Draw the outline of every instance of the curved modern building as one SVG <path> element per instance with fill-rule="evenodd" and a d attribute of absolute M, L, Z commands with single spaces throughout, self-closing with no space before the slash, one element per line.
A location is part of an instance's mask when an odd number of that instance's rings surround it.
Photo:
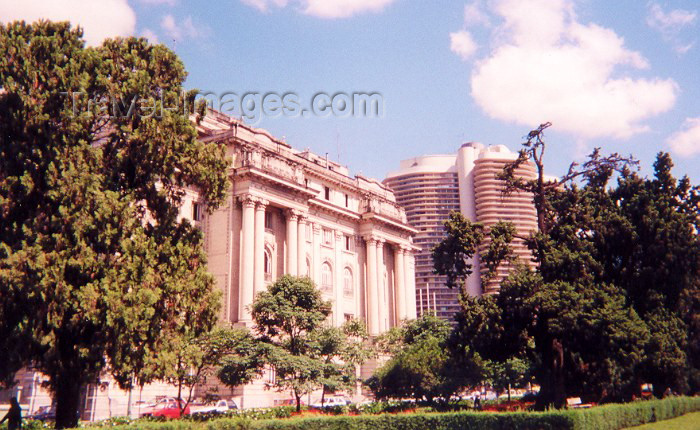
<path fill-rule="evenodd" d="M 443 223 L 451 211 L 460 211 L 460 197 L 459 180 L 455 163 L 455 156 L 445 155 L 431 155 L 401 161 L 399 172 L 389 175 L 385 182 L 394 192 L 398 203 L 405 209 L 408 223 L 418 231 L 414 237 L 414 244 L 422 249 L 415 255 L 416 308 L 419 315 L 430 309 L 435 310 L 439 316 L 448 319 L 459 309 L 458 292 L 445 287 L 445 278 L 434 274 L 430 250 L 440 241 L 443 235 Z"/>
<path fill-rule="evenodd" d="M 488 234 L 489 228 L 500 220 L 513 221 L 519 236 L 524 237 L 537 228 L 537 218 L 531 194 L 514 192 L 509 194 L 503 192 L 503 182 L 495 178 L 506 163 L 516 159 L 518 155 L 502 145 L 487 146 L 477 143 L 466 143 L 453 155 L 427 155 L 401 161 L 399 170 L 388 175 L 384 182 L 394 191 L 398 203 L 405 207 L 408 223 L 418 231 L 413 242 L 421 248 L 415 258 L 417 312 L 421 314 L 432 309 L 439 316 L 449 320 L 459 309 L 458 292 L 445 287 L 445 278 L 433 273 L 431 250 L 444 236 L 443 224 L 452 210 L 459 210 L 470 220 L 483 223 Z M 474 272 L 466 282 L 467 293 L 474 295 L 497 293 L 500 282 L 510 269 L 507 264 L 500 269 L 498 275 L 483 287 L 480 282 L 481 268 L 478 254 L 472 262 Z M 514 253 L 522 263 L 533 264 L 530 252 L 521 240 L 517 239 L 513 242 Z M 529 164 L 520 168 L 516 173 L 525 178 L 535 178 L 535 167 Z M 480 248 L 481 253 L 488 247 L 489 241 L 486 237 Z"/>

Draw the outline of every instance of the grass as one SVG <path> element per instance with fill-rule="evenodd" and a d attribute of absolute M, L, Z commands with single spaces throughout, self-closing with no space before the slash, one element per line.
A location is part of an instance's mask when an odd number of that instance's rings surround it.
<path fill-rule="evenodd" d="M 629 430 L 696 430 L 700 429 L 700 412 L 694 412 L 671 419 L 629 428 Z"/>

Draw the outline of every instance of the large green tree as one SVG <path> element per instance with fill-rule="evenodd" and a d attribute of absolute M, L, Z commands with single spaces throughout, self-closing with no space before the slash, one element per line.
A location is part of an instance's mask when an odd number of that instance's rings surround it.
<path fill-rule="evenodd" d="M 166 47 L 135 38 L 107 40 L 99 47 L 85 48 L 81 29 L 71 29 L 69 24 L 42 21 L 32 24 L 17 22 L 0 26 L 0 262 L 0 379 L 8 385 L 19 368 L 30 365 L 46 374 L 57 403 L 57 428 L 76 426 L 80 389 L 109 370 L 122 387 L 128 387 L 148 364 L 158 360 L 158 352 L 169 349 L 171 338 L 208 331 L 216 319 L 218 298 L 210 275 L 206 271 L 201 232 L 177 214 L 185 188 L 197 189 L 211 210 L 221 203 L 228 187 L 223 148 L 198 142 L 189 114 L 182 86 L 186 73 L 180 60 Z"/>
<path fill-rule="evenodd" d="M 409 321 L 403 326 L 394 328 L 379 337 L 377 341 L 382 351 L 393 356 L 365 382 L 377 398 L 412 398 L 418 401 L 424 400 L 432 404 L 437 398 L 447 402 L 453 395 L 466 387 L 480 382 L 483 377 L 483 366 L 478 356 L 473 356 L 468 360 L 450 346 L 450 339 L 452 330 L 449 322 L 427 313 L 416 320 Z"/>
<path fill-rule="evenodd" d="M 313 356 L 321 360 L 323 365 L 321 384 L 322 388 L 321 404 L 323 405 L 326 393 L 330 392 L 334 393 L 340 391 L 352 391 L 358 382 L 357 373 L 357 368 L 375 355 L 365 324 L 359 320 L 353 319 L 343 323 L 342 327 L 323 326 L 313 331 L 310 336 Z"/>
<path fill-rule="evenodd" d="M 285 275 L 269 286 L 267 290 L 258 293 L 252 305 L 251 313 L 260 339 L 268 345 L 266 354 L 268 362 L 275 372 L 274 386 L 281 391 L 291 390 L 295 398 L 298 412 L 301 407 L 301 397 L 317 388 L 323 384 L 324 372 L 328 364 L 315 351 L 314 333 L 323 327 L 326 319 L 331 314 L 331 302 L 323 300 L 321 293 L 315 286 L 312 280 L 307 277 L 297 277 Z"/>
<path fill-rule="evenodd" d="M 565 176 L 557 180 L 545 180 L 543 131 L 551 124 L 544 124 L 530 133 L 517 161 L 506 166 L 500 177 L 505 183 L 505 191 L 516 189 L 533 193 L 540 230 L 526 240 L 538 263 L 536 272 L 521 268 L 502 283 L 499 295 L 493 298 L 465 299 L 463 312 L 458 317 L 457 340 L 487 358 L 503 363 L 510 357 L 529 357 L 535 365 L 535 376 L 542 387 L 538 400 L 542 407 L 548 405 L 563 406 L 568 395 L 579 395 L 598 401 L 626 399 L 637 391 L 641 382 L 653 382 L 658 394 L 669 386 L 678 392 L 687 389 L 689 374 L 694 375 L 697 361 L 697 319 L 692 316 L 698 308 L 698 188 L 691 186 L 687 178 L 676 180 L 670 173 L 672 164 L 667 154 L 658 154 L 653 179 L 640 178 L 631 168 L 637 163 L 615 154 L 604 158 L 596 149 L 584 165 L 573 164 Z M 533 181 L 515 176 L 517 167 L 526 162 L 534 163 L 539 174 Z M 609 186 L 615 172 L 619 174 L 616 187 Z M 491 256 L 502 260 L 504 253 L 493 252 Z"/>

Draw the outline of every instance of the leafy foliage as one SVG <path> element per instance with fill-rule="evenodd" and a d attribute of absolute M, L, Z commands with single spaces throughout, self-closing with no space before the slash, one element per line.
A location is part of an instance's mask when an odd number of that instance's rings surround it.
<path fill-rule="evenodd" d="M 416 320 L 407 322 L 406 325 L 384 335 L 378 341 L 384 345 L 385 351 L 393 353 L 393 357 L 376 371 L 366 383 L 378 399 L 392 398 L 399 399 L 404 398 L 425 399 L 431 404 L 437 397 L 448 401 L 454 393 L 479 380 L 481 368 L 478 363 L 454 355 L 448 346 L 451 330 L 449 323 L 430 314 L 426 314 Z"/>
<path fill-rule="evenodd" d="M 269 286 L 267 290 L 258 294 L 252 306 L 252 315 L 261 340 L 267 344 L 267 361 L 274 370 L 276 377 L 275 387 L 279 390 L 291 390 L 296 398 L 298 411 L 301 407 L 301 396 L 320 387 L 324 389 L 346 389 L 354 384 L 355 365 L 360 363 L 368 357 L 365 344 L 368 337 L 364 326 L 356 321 L 347 322 L 342 328 L 331 328 L 324 325 L 326 319 L 331 311 L 331 303 L 323 300 L 320 292 L 308 277 L 295 277 L 286 275 Z"/>
<path fill-rule="evenodd" d="M 472 264 L 467 262 L 476 254 L 483 237 L 483 225 L 476 223 L 472 223 L 459 212 L 452 212 L 444 225 L 445 229 L 445 238 L 433 248 L 432 255 L 435 273 L 447 276 L 446 285 L 450 288 L 463 288 L 465 279 L 473 273 Z"/>
<path fill-rule="evenodd" d="M 159 375 L 159 379 L 164 380 L 178 387 L 178 398 L 182 398 L 181 407 L 183 413 L 192 399 L 194 388 L 215 373 L 223 383 L 232 387 L 240 385 L 248 382 L 260 374 L 264 363 L 261 349 L 256 340 L 246 328 L 236 327 L 232 328 L 218 327 L 211 331 L 195 337 L 185 337 L 177 340 L 180 344 L 171 353 L 161 359 L 161 365 L 153 371 Z M 187 396 L 183 398 L 182 390 L 187 389 Z"/>
<path fill-rule="evenodd" d="M 151 377 L 141 371 L 159 360 L 157 353 L 170 350 L 171 339 L 208 331 L 216 319 L 218 300 L 211 277 L 206 273 L 201 231 L 177 216 L 185 187 L 197 189 L 212 209 L 221 203 L 228 187 L 223 148 L 198 142 L 187 113 L 162 109 L 183 102 L 182 84 L 186 75 L 183 65 L 169 49 L 135 38 L 108 40 L 98 48 L 85 48 L 80 29 L 71 29 L 67 23 L 39 22 L 35 24 L 13 23 L 0 26 L 0 182 L 0 349 L 0 379 L 7 385 L 20 367 L 31 364 L 49 377 L 49 384 L 57 399 L 57 427 L 75 426 L 81 385 L 95 381 L 103 371 L 109 370 L 122 387 L 129 387 L 134 376 L 143 381 Z M 99 108 L 111 101 L 143 100 L 155 106 L 163 115 L 109 114 Z"/>
<path fill-rule="evenodd" d="M 538 213 L 539 231 L 527 240 L 540 266 L 535 272 L 522 267 L 503 280 L 498 296 L 477 298 L 462 297 L 463 311 L 458 315 L 453 344 L 468 357 L 478 356 L 503 365 L 510 359 L 527 359 L 533 364 L 535 376 L 542 389 L 538 398 L 541 407 L 548 405 L 563 406 L 567 396 L 581 396 L 595 402 L 628 399 L 639 391 L 641 382 L 652 382 L 659 396 L 667 387 L 681 393 L 697 380 L 699 332 L 697 315 L 700 272 L 699 207 L 698 187 L 691 186 L 687 178 L 676 180 L 670 173 L 672 164 L 668 154 L 658 154 L 653 179 L 642 179 L 630 169 L 637 163 L 616 154 L 604 158 L 596 149 L 581 167 L 574 163 L 562 180 L 545 181 L 543 156 L 545 149 L 543 133 L 550 124 L 544 124 L 530 133 L 518 160 L 506 166 L 499 178 L 507 183 L 506 189 L 532 192 Z M 508 245 L 513 236 L 505 229 L 491 229 L 493 247 L 484 255 L 489 271 L 508 256 Z M 536 180 L 526 180 L 515 176 L 516 168 L 531 161 L 539 172 Z M 607 188 L 614 172 L 619 172 L 616 188 Z M 582 185 L 573 183 L 574 178 L 583 180 Z"/>
<path fill-rule="evenodd" d="M 472 428 L 491 430 L 519 429 L 584 430 L 589 429 L 618 430 L 650 422 L 666 420 L 691 412 L 700 410 L 700 397 L 678 397 L 669 399 L 638 402 L 622 405 L 614 404 L 588 409 L 565 411 L 533 412 L 507 412 L 494 414 L 469 411 L 445 413 L 384 414 L 376 415 L 316 417 L 254 421 L 226 418 L 198 424 L 191 422 L 151 423 L 139 421 L 131 426 L 114 428 L 122 430 L 141 429 L 154 430 L 177 429 L 217 429 L 302 430 L 310 428 L 325 430 L 385 430 L 406 429 L 410 430 Z"/>

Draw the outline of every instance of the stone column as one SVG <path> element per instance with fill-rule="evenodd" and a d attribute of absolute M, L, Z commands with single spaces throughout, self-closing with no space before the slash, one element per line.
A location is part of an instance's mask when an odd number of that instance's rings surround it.
<path fill-rule="evenodd" d="M 286 273 L 295 276 L 297 275 L 298 264 L 297 259 L 298 246 L 297 242 L 298 238 L 298 212 L 294 210 L 289 210 L 287 213 L 287 262 Z"/>
<path fill-rule="evenodd" d="M 385 268 L 384 261 L 384 254 L 383 250 L 384 246 L 384 240 L 379 239 L 376 243 L 377 290 L 378 299 L 377 303 L 378 309 L 377 320 L 378 324 L 377 327 L 380 333 L 386 331 L 387 327 L 388 305 L 386 301 L 387 296 L 386 285 L 384 281 Z"/>
<path fill-rule="evenodd" d="M 264 246 L 265 224 L 265 210 L 268 202 L 264 200 L 258 200 L 255 210 L 254 246 L 254 295 L 255 295 L 264 290 Z"/>
<path fill-rule="evenodd" d="M 318 223 L 314 223 L 312 232 L 313 250 L 313 258 L 311 272 L 311 276 L 318 287 L 321 282 L 321 276 L 320 272 L 321 268 L 320 253 L 321 229 L 320 225 Z M 307 228 L 311 228 L 310 224 Z"/>
<path fill-rule="evenodd" d="M 297 257 L 298 263 L 297 269 L 297 273 L 299 276 L 303 276 L 307 275 L 306 270 L 306 238 L 307 218 L 301 214 L 298 218 Z M 311 276 L 311 273 L 308 273 L 308 276 Z"/>
<path fill-rule="evenodd" d="M 417 317 L 416 308 L 416 286 L 415 282 L 414 259 L 413 251 L 409 249 L 405 250 L 404 260 L 406 287 L 406 315 L 408 319 L 414 319 Z"/>
<path fill-rule="evenodd" d="M 242 196 L 242 237 L 239 296 L 239 320 L 246 322 L 251 322 L 250 310 L 249 308 L 252 303 L 254 295 L 254 258 L 255 245 L 254 241 L 255 225 L 255 208 L 256 200 L 250 195 Z"/>
<path fill-rule="evenodd" d="M 394 287 L 396 299 L 395 310 L 396 308 L 396 323 L 399 324 L 402 320 L 406 319 L 406 295 L 407 285 L 405 279 L 404 251 L 403 247 L 396 245 L 394 248 L 394 253 L 395 287 Z"/>
<path fill-rule="evenodd" d="M 335 286 L 334 293 L 335 300 L 334 307 L 334 321 L 336 327 L 342 324 L 344 319 L 343 294 L 344 286 L 344 279 L 343 274 L 344 270 L 344 266 L 342 262 L 342 246 L 343 234 L 337 230 L 334 235 L 335 239 L 334 249 L 335 253 L 335 265 L 334 282 Z"/>
<path fill-rule="evenodd" d="M 368 328 L 370 335 L 374 336 L 379 334 L 378 325 L 378 305 L 377 282 L 377 241 L 375 237 L 370 236 L 365 238 L 366 244 L 367 266 L 367 275 L 366 296 L 368 312 Z"/>

